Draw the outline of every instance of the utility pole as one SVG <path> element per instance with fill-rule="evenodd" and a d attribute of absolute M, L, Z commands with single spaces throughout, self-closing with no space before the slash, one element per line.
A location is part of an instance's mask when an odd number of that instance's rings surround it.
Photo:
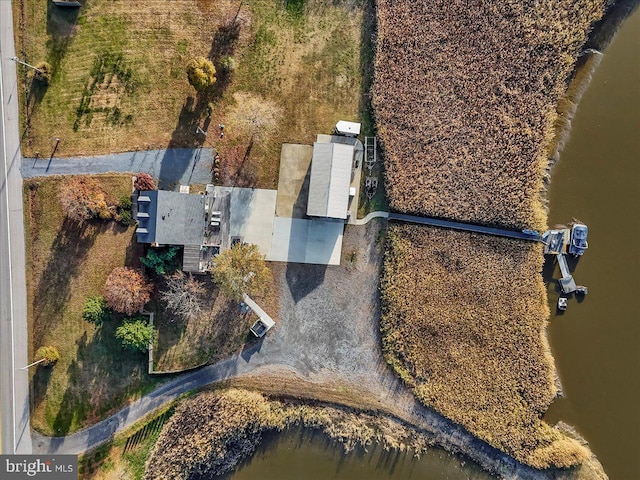
<path fill-rule="evenodd" d="M 47 358 L 43 358 L 41 359 L 36 361 L 30 364 L 20 368 L 20 370 L 26 370 L 31 367 L 39 364 L 47 360 L 45 359 Z"/>
<path fill-rule="evenodd" d="M 43 73 L 41 69 L 39 69 L 36 67 L 21 60 L 14 56 L 10 59 L 17 63 L 21 64 L 34 70 L 39 74 L 41 75 Z"/>

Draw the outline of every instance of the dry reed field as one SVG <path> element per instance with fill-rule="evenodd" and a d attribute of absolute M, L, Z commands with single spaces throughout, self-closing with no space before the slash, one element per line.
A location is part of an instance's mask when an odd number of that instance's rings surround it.
<path fill-rule="evenodd" d="M 378 5 L 378 39 L 373 98 L 380 139 L 384 145 L 388 196 L 393 210 L 520 228 L 545 229 L 546 215 L 541 197 L 543 176 L 548 165 L 547 146 L 554 136 L 555 108 L 565 89 L 590 25 L 603 14 L 604 0 L 547 0 L 541 2 L 462 0 L 444 1 L 379 0 Z"/>
<path fill-rule="evenodd" d="M 433 407 L 447 417 L 462 425 L 475 435 L 523 462 L 537 468 L 564 467 L 582 462 L 590 456 L 587 450 L 541 420 L 556 392 L 553 379 L 553 359 L 549 352 L 545 328 L 549 314 L 541 272 L 543 258 L 540 245 L 481 235 L 411 226 L 390 225 L 382 286 L 383 316 L 381 322 L 384 356 L 422 402 Z"/>
<path fill-rule="evenodd" d="M 429 440 L 425 435 L 387 416 L 368 414 L 345 408 L 306 404 L 268 398 L 257 392 L 238 389 L 204 392 L 180 404 L 160 435 L 153 451 L 147 460 L 147 466 L 144 478 L 148 480 L 174 480 L 190 478 L 211 478 L 229 472 L 244 458 L 252 453 L 266 431 L 279 431 L 295 426 L 319 429 L 333 439 L 340 441 L 348 452 L 357 445 L 365 446 L 379 442 L 385 450 L 404 450 L 410 448 L 418 456 L 426 450 Z"/>
<path fill-rule="evenodd" d="M 591 24 L 603 15 L 604 0 L 523 2 L 453 1 L 422 2 L 379 0 L 378 5 L 378 42 L 373 96 L 379 135 L 384 147 L 389 201 L 393 210 L 507 227 L 544 229 L 547 223 L 543 186 L 556 130 L 556 107 L 563 94 Z M 517 459 L 536 468 L 561 467 L 582 463 L 589 455 L 588 450 L 540 420 L 554 397 L 553 360 L 548 350 L 545 328 L 549 312 L 541 276 L 542 252 L 539 245 L 464 233 L 406 226 L 391 226 L 382 282 L 383 317 L 381 325 L 386 358 L 421 401 Z"/>

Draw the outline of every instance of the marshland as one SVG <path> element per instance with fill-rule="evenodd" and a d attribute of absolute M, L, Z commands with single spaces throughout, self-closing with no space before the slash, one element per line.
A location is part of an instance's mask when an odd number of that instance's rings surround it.
<path fill-rule="evenodd" d="M 550 148 L 557 143 L 558 102 L 565 96 L 577 61 L 593 23 L 603 16 L 605 1 L 529 3 L 514 2 L 378 2 L 378 39 L 373 102 L 386 160 L 386 186 L 392 210 L 515 228 L 546 229 L 547 220 L 543 179 L 551 163 Z M 583 463 L 591 454 L 582 445 L 540 420 L 556 394 L 553 361 L 547 339 L 548 308 L 541 274 L 544 259 L 539 246 L 454 232 L 438 232 L 424 228 L 392 226 L 389 233 L 381 286 L 383 311 L 381 323 L 383 349 L 388 362 L 422 401 L 523 463 L 539 468 L 566 467 Z"/>

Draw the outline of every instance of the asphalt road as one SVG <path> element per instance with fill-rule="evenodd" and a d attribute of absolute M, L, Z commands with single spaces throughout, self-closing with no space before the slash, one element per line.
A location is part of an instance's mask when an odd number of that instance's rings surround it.
<path fill-rule="evenodd" d="M 1 442 L 0 449 L 3 453 L 31 453 L 32 449 L 29 422 L 29 386 L 28 372 L 19 368 L 28 365 L 25 251 L 22 199 L 22 180 L 20 172 L 21 161 L 18 108 L 18 89 L 15 63 L 10 59 L 15 56 L 11 5 L 11 1 L 0 1 L 0 193 L 0 408 Z"/>

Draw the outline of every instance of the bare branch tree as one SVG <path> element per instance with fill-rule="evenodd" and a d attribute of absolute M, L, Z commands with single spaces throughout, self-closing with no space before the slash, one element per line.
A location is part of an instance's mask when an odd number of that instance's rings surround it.
<path fill-rule="evenodd" d="M 166 304 L 168 309 L 178 316 L 185 320 L 191 320 L 199 316 L 203 311 L 203 301 L 206 291 L 202 282 L 194 278 L 191 274 L 185 275 L 181 270 L 174 274 L 165 277 L 166 283 L 166 289 L 161 292 L 161 298 Z"/>
<path fill-rule="evenodd" d="M 238 92 L 233 95 L 237 105 L 230 112 L 227 120 L 230 128 L 235 130 L 239 135 L 247 138 L 250 145 L 268 135 L 275 129 L 282 114 L 282 110 L 274 102 L 256 95 L 244 92 Z"/>

